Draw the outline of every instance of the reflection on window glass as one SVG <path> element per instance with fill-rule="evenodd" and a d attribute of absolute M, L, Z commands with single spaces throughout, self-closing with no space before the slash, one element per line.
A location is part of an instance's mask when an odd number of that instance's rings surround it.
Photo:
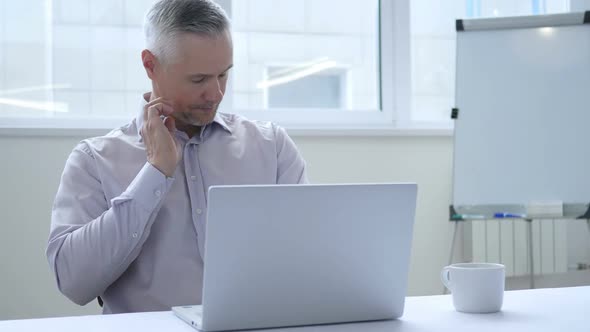
<path fill-rule="evenodd" d="M 292 70 L 286 70 L 283 68 L 271 68 L 269 76 L 271 78 L 265 81 L 269 83 L 266 91 L 268 108 L 303 108 L 326 109 L 342 109 L 346 108 L 345 93 L 345 88 L 346 84 L 344 70 L 327 70 L 299 77 L 293 75 L 289 76 Z"/>
<path fill-rule="evenodd" d="M 307 108 L 331 108 L 357 110 L 374 110 L 378 108 L 380 96 L 378 65 L 379 60 L 378 53 L 378 1 L 338 0 L 232 0 L 232 14 L 234 37 L 233 105 L 237 109 Z M 274 72 L 268 68 L 281 68 L 282 72 Z"/>

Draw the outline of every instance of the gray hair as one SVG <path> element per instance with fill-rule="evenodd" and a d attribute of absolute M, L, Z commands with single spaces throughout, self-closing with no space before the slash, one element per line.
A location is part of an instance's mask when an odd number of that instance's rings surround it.
<path fill-rule="evenodd" d="M 216 37 L 228 30 L 230 25 L 226 12 L 217 4 L 210 0 L 160 0 L 149 10 L 145 18 L 144 29 L 146 40 L 146 48 L 149 50 L 161 61 L 174 55 L 174 48 L 172 44 L 177 36 L 183 33 L 195 33 L 203 36 Z"/>

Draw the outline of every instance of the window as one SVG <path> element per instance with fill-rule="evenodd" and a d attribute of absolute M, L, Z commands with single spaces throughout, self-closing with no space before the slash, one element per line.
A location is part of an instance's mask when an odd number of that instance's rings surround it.
<path fill-rule="evenodd" d="M 251 118 L 274 120 L 288 126 L 323 125 L 327 126 L 354 123 L 390 123 L 392 111 L 387 114 L 381 110 L 381 74 L 379 70 L 379 0 L 217 0 L 232 17 L 234 48 L 234 65 L 222 111 L 242 113 Z M 0 120 L 4 126 L 112 127 L 124 123 L 137 114 L 141 93 L 151 88 L 141 64 L 140 53 L 143 48 L 142 22 L 144 14 L 155 1 L 151 0 L 30 0 L 16 1 L 0 0 L 0 64 Z"/>
<path fill-rule="evenodd" d="M 110 128 L 126 123 L 137 113 L 141 92 L 149 89 L 149 83 L 141 66 L 140 55 L 143 46 L 142 33 L 143 14 L 154 1 L 142 0 L 30 0 L 17 1 L 0 0 L 0 122 L 3 126 L 20 127 L 41 127 Z"/>
<path fill-rule="evenodd" d="M 442 1 L 420 0 L 217 0 L 232 17 L 234 45 L 234 63 L 222 111 L 240 113 L 250 118 L 276 121 L 288 128 L 351 128 L 380 129 L 413 127 L 424 128 L 452 128 L 448 112 L 454 105 L 455 45 L 455 18 L 469 18 L 556 13 L 583 9 L 580 0 L 456 0 Z M 155 0 L 0 0 L 0 127 L 111 128 L 127 122 L 137 114 L 141 93 L 151 88 L 141 64 L 140 52 L 143 48 L 143 15 Z"/>
<path fill-rule="evenodd" d="M 312 120 L 326 116 L 327 120 L 336 121 L 340 113 L 380 112 L 379 33 L 379 1 L 336 0 L 231 0 L 231 15 L 233 20 L 236 64 L 233 75 L 233 105 L 235 110 L 269 111 L 275 114 L 262 116 L 274 116 L 279 120 L 282 113 L 289 112 Z M 357 118 L 362 121 L 363 113 Z"/>

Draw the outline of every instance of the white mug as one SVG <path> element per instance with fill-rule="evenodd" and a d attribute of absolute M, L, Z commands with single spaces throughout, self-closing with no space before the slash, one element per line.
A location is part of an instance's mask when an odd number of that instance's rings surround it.
<path fill-rule="evenodd" d="M 501 264 L 487 263 L 460 263 L 444 267 L 441 272 L 441 279 L 444 285 L 451 291 L 454 305 L 457 311 L 471 313 L 490 313 L 500 311 L 503 301 L 503 297 L 505 285 L 505 266 Z"/>

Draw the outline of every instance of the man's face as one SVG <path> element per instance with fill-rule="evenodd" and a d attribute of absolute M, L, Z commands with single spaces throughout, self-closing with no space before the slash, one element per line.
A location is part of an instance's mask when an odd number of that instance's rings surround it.
<path fill-rule="evenodd" d="M 225 92 L 229 69 L 232 67 L 233 59 L 232 43 L 230 33 L 226 31 L 216 37 L 202 36 L 192 33 L 186 33 L 177 37 L 176 42 L 172 44 L 176 52 L 172 57 L 163 63 L 156 60 L 152 73 L 148 68 L 148 74 L 152 80 L 154 94 L 172 102 L 174 111 L 172 115 L 177 121 L 177 125 L 182 125 L 202 126 L 212 122 Z"/>

